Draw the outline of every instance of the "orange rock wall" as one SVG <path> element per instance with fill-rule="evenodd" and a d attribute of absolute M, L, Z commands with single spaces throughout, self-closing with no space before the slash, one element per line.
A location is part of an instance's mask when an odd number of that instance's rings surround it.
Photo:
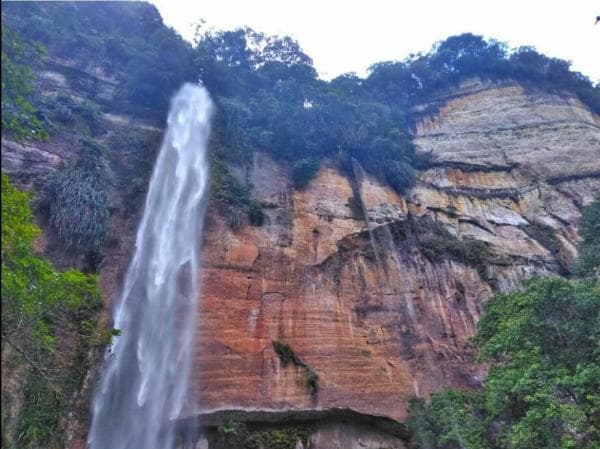
<path fill-rule="evenodd" d="M 409 397 L 423 396 L 447 386 L 469 387 L 479 384 L 483 372 L 472 363 L 468 339 L 474 334 L 483 303 L 493 290 L 475 269 L 452 260 L 430 263 L 410 240 L 397 242 L 390 231 L 395 223 L 401 223 L 409 216 L 427 216 L 444 224 L 454 236 L 480 239 L 511 263 L 488 266 L 488 275 L 501 291 L 515 289 L 524 277 L 558 271 L 556 256 L 524 231 L 535 220 L 555 229 L 567 258 L 574 258 L 579 209 L 600 190 L 600 147 L 597 118 L 572 99 L 562 103 L 553 96 L 531 99 L 518 87 L 487 87 L 450 99 L 440 113 L 416 126 L 418 151 L 433 154 L 432 168 L 419 173 L 417 185 L 403 197 L 367 175 L 357 182 L 368 220 L 354 219 L 347 200 L 354 195 L 348 178 L 325 162 L 315 179 L 302 191 L 292 189 L 288 170 L 259 152 L 244 175 L 249 180 L 254 197 L 277 207 L 266 208 L 267 220 L 263 227 L 246 226 L 234 233 L 215 209 L 210 211 L 203 253 L 201 312 L 198 324 L 193 379 L 197 403 L 191 414 L 230 409 L 267 410 L 293 410 L 345 408 L 404 421 Z M 498 154 L 497 143 L 487 138 L 500 126 L 507 149 L 519 147 L 522 131 L 516 120 L 529 109 L 537 112 L 537 122 L 528 124 L 531 133 L 552 142 L 548 153 L 559 147 L 561 139 L 569 139 L 570 157 L 586 170 L 578 177 L 569 172 L 562 178 L 551 153 L 536 161 L 534 154 L 525 162 Z M 305 370 L 291 365 L 283 367 L 271 344 L 276 340 L 285 341 L 319 376 L 320 390 L 312 395 L 305 383 Z M 449 147 L 462 144 L 452 125 L 469 127 L 468 143 L 480 153 L 468 155 L 466 167 L 456 165 Z M 559 124 L 569 120 L 590 131 L 574 143 L 571 124 L 561 131 Z M 550 173 L 535 172 L 536 163 Z M 493 104 L 499 96 L 503 99 L 495 110 Z M 514 133 L 501 122 L 512 123 Z M 486 114 L 497 117 L 491 123 Z M 519 104 L 514 110 L 505 105 Z"/>

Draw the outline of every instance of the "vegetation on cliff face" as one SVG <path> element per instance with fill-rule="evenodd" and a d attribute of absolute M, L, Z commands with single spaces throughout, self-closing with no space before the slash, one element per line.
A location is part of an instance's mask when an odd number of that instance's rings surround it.
<path fill-rule="evenodd" d="M 39 4 L 5 4 L 7 22 L 27 39 L 36 40 L 46 45 L 50 56 L 67 57 L 89 72 L 101 67 L 104 74 L 118 81 L 117 109 L 135 115 L 164 117 L 170 96 L 182 82 L 202 80 L 211 92 L 217 105 L 215 124 L 216 140 L 227 150 L 220 152 L 221 158 L 240 163 L 248 162 L 252 150 L 266 151 L 292 167 L 296 185 L 301 188 L 315 175 L 319 160 L 329 158 L 344 166 L 354 157 L 368 171 L 402 192 L 414 184 L 414 166 L 418 164 L 410 137 L 411 108 L 453 88 L 466 78 L 477 77 L 487 80 L 515 80 L 523 84 L 560 93 L 569 92 L 577 96 L 595 111 L 600 111 L 600 90 L 581 74 L 570 71 L 568 62 L 542 55 L 527 46 L 511 52 L 505 44 L 468 33 L 451 37 L 435 45 L 430 52 L 409 57 L 405 60 L 374 64 L 366 80 L 348 73 L 328 82 L 319 79 L 309 56 L 289 37 L 268 36 L 250 29 L 199 33 L 195 45 L 185 42 L 172 30 L 163 25 L 157 10 L 147 3 L 116 3 L 99 6 L 92 3 Z M 99 97 L 100 106 L 106 107 L 107 103 Z"/>
<path fill-rule="evenodd" d="M 485 449 L 490 448 L 538 449 L 596 448 L 600 438 L 600 291 L 597 275 L 598 262 L 588 257 L 600 237 L 597 220 L 600 203 L 598 199 L 584 210 L 581 226 L 583 239 L 577 264 L 580 273 L 591 277 L 571 280 L 555 277 L 531 279 L 522 291 L 494 296 L 485 306 L 474 341 L 479 361 L 491 366 L 481 391 L 467 392 L 449 390 L 433 395 L 428 403 L 418 400 L 413 401 L 411 424 L 414 433 L 413 447 L 426 449 L 443 448 Z"/>
<path fill-rule="evenodd" d="M 316 372 L 299 357 L 293 350 L 287 342 L 279 341 L 273 341 L 272 344 L 274 350 L 284 367 L 291 363 L 295 366 L 303 369 L 305 376 L 305 382 L 308 389 L 311 394 L 316 394 L 319 389 L 319 378 Z"/>
<path fill-rule="evenodd" d="M 585 277 L 592 276 L 600 277 L 600 196 L 597 196 L 590 206 L 584 208 L 579 224 L 579 234 L 582 240 L 579 250 L 578 259 L 574 267 L 574 271 L 576 275 Z"/>
<path fill-rule="evenodd" d="M 102 325 L 94 318 L 101 306 L 96 275 L 86 275 L 76 270 L 57 271 L 50 262 L 34 253 L 33 242 L 41 230 L 32 223 L 32 214 L 29 206 L 30 196 L 12 186 L 6 176 L 2 176 L 2 342 L 3 384 L 2 445 L 7 448 L 60 447 L 62 439 L 60 430 L 73 399 L 88 369 L 88 352 L 92 347 L 106 344 L 113 333 Z M 13 389 L 8 386 L 16 380 L 22 384 L 20 388 Z M 16 410 L 19 416 L 11 415 Z"/>
<path fill-rule="evenodd" d="M 295 449 L 300 441 L 304 445 L 308 444 L 310 437 L 310 425 L 291 425 L 281 424 L 277 425 L 249 426 L 243 422 L 229 421 L 217 427 L 216 431 L 209 432 L 209 437 L 210 447 L 216 449 L 228 449 L 232 448 L 247 449 Z"/>
<path fill-rule="evenodd" d="M 42 139 L 48 136 L 41 120 L 36 115 L 37 110 L 32 103 L 31 97 L 33 89 L 31 84 L 34 77 L 32 68 L 44 53 L 43 47 L 36 43 L 19 39 L 14 32 L 3 23 L 2 28 L 1 72 L 2 114 L 1 125 L 2 133 L 7 133 L 19 140 L 30 138 Z"/>
<path fill-rule="evenodd" d="M 82 151 L 77 160 L 70 166 L 49 175 L 43 184 L 42 190 L 43 196 L 41 204 L 47 207 L 51 225 L 56 231 L 58 236 L 65 244 L 69 250 L 84 255 L 93 260 L 98 260 L 100 252 L 109 229 L 109 194 L 108 181 L 105 164 L 104 148 L 92 139 L 84 142 Z"/>

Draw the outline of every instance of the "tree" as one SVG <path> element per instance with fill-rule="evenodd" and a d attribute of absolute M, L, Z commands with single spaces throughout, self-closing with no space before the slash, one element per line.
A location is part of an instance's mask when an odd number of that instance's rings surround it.
<path fill-rule="evenodd" d="M 96 315 L 101 305 L 97 276 L 84 274 L 74 269 L 59 271 L 47 260 L 34 252 L 33 242 L 41 230 L 33 224 L 29 205 L 30 195 L 15 188 L 4 174 L 2 180 L 2 237 L 1 304 L 2 308 L 1 335 L 3 359 L 3 379 L 2 390 L 3 404 L 11 400 L 12 390 L 5 387 L 4 378 L 14 382 L 17 374 L 23 388 L 24 400 L 18 416 L 7 415 L 3 406 L 2 421 L 2 437 L 3 447 L 15 439 L 14 447 L 32 448 L 51 447 L 50 441 L 62 438 L 59 428 L 64 417 L 71 397 L 83 380 L 87 369 L 88 353 L 91 347 L 105 345 L 115 332 L 96 321 Z"/>
<path fill-rule="evenodd" d="M 1 53 L 2 69 L 1 81 L 2 101 L 2 130 L 18 140 L 29 139 L 45 139 L 47 134 L 42 122 L 36 114 L 37 110 L 30 101 L 33 90 L 32 84 L 34 77 L 31 68 L 44 53 L 43 46 L 29 41 L 20 40 L 12 30 L 3 24 L 2 29 L 2 49 Z"/>
<path fill-rule="evenodd" d="M 539 449 L 596 449 L 600 441 L 600 286 L 597 277 L 569 280 L 557 277 L 547 277 L 528 280 L 521 291 L 493 296 L 486 304 L 473 342 L 477 350 L 477 361 L 486 363 L 490 368 L 481 390 L 470 392 L 445 391 L 433 395 L 428 403 L 416 399 L 411 406 L 411 425 L 415 447 L 426 449 Z M 580 226 L 583 239 L 578 265 L 584 275 L 594 274 L 595 264 L 588 265 L 587 248 L 593 248 L 600 237 L 598 198 L 584 210 Z"/>

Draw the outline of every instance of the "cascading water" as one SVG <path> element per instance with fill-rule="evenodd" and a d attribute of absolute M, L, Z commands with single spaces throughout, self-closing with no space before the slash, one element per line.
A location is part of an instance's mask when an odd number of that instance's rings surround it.
<path fill-rule="evenodd" d="M 168 127 L 151 179 L 143 216 L 137 233 L 135 252 L 127 273 L 121 298 L 114 311 L 114 326 L 123 332 L 115 341 L 105 364 L 92 406 L 92 423 L 87 443 L 91 449 L 171 449 L 174 443 L 173 420 L 179 416 L 185 404 L 191 360 L 192 337 L 196 321 L 196 303 L 198 299 L 198 257 L 208 184 L 207 142 L 213 105 L 207 91 L 202 87 L 186 83 L 173 98 L 168 118 Z"/>

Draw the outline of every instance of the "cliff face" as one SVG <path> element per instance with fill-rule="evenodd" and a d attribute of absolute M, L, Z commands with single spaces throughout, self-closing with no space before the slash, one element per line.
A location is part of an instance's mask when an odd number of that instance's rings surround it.
<path fill-rule="evenodd" d="M 415 139 L 419 152 L 428 154 L 429 168 L 420 171 L 416 187 L 402 197 L 358 169 L 349 177 L 326 163 L 304 191 L 292 190 L 289 170 L 258 152 L 244 174 L 256 198 L 268 205 L 266 225 L 231 231 L 216 211 L 211 211 L 205 238 L 202 295 L 193 380 L 198 400 L 193 414 L 209 415 L 216 410 L 270 411 L 347 409 L 404 421 L 410 396 L 423 396 L 447 386 L 476 386 L 481 380 L 482 371 L 472 363 L 468 339 L 474 334 L 483 303 L 494 290 L 510 291 L 528 276 L 564 271 L 575 255 L 576 225 L 582 207 L 600 191 L 600 118 L 589 112 L 577 99 L 528 91 L 514 84 L 490 85 L 470 83 L 448 98 L 441 98 L 439 112 L 425 117 L 416 126 Z M 271 342 L 284 341 L 320 377 L 317 393 L 306 387 L 306 369 L 290 364 L 284 367 Z M 432 243 L 441 237 L 458 245 L 465 244 L 467 253 L 481 249 L 473 240 L 484 242 L 487 256 L 476 261 L 447 253 L 440 257 L 431 257 Z M 361 211 L 352 206 L 358 193 L 365 209 Z"/>
<path fill-rule="evenodd" d="M 484 372 L 473 363 L 468 340 L 475 332 L 482 305 L 494 290 L 509 291 L 530 275 L 566 271 L 574 256 L 580 210 L 600 191 L 600 119 L 574 98 L 526 90 L 512 83 L 493 85 L 473 82 L 434 103 L 416 109 L 423 115 L 415 128 L 415 142 L 428 166 L 419 172 L 416 186 L 403 197 L 368 175 L 356 164 L 352 173 L 342 173 L 325 160 L 316 178 L 303 190 L 293 190 L 290 169 L 257 152 L 249 165 L 236 173 L 252 188 L 252 196 L 265 205 L 266 223 L 260 227 L 247 226 L 233 232 L 216 208 L 209 210 L 203 251 L 202 288 L 193 373 L 194 405 L 188 415 L 209 427 L 231 419 L 258 423 L 295 422 L 311 423 L 313 447 L 402 447 L 406 432 L 396 424 L 406 419 L 408 398 L 427 395 L 446 386 L 468 387 L 480 384 Z M 105 129 L 96 137 L 109 147 L 108 163 L 113 181 L 112 227 L 115 240 L 108 250 L 99 276 L 107 305 L 117 297 L 135 233 L 136 215 L 131 213 L 131 180 L 137 164 L 126 137 L 134 131 L 158 145 L 160 128 L 106 112 L 101 117 Z M 24 186 L 73 157 L 73 148 L 77 147 L 78 131 L 66 129 L 47 142 L 26 146 L 2 140 L 2 167 Z M 57 60 L 41 78 L 46 96 L 68 95 L 77 103 L 88 95 L 72 87 L 68 62 Z M 281 361 L 272 344 L 284 341 L 309 368 Z M 81 423 L 70 424 L 75 444 L 85 444 L 85 417 Z M 99 77 L 100 89 L 109 98 L 114 88 L 111 80 Z M 308 383 L 311 370 L 318 376 L 318 388 Z M 46 232 L 46 247 L 53 242 L 52 232 Z"/>

